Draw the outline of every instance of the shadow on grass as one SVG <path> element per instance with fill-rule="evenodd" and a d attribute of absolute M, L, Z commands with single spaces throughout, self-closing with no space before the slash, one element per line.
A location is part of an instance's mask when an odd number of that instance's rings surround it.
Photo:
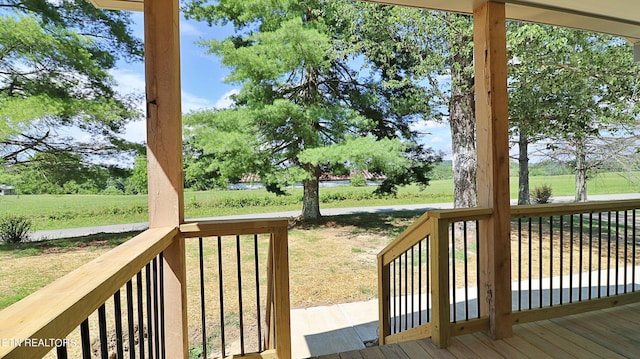
<path fill-rule="evenodd" d="M 395 212 L 383 212 L 350 214 L 331 216 L 327 216 L 315 221 L 302 221 L 294 223 L 291 227 L 300 230 L 343 227 L 355 227 L 355 230 L 370 233 L 394 236 L 399 234 L 425 212 L 422 211 L 399 211 Z M 0 244 L 0 254 L 9 255 L 13 257 L 21 257 L 38 255 L 44 253 L 64 252 L 89 247 L 115 247 L 140 233 L 139 231 L 120 233 L 104 233 L 72 238 L 14 243 L 6 243 Z"/>
<path fill-rule="evenodd" d="M 116 233 L 101 233 L 80 237 L 59 239 L 28 242 L 12 243 L 6 243 L 0 244 L 0 254 L 9 255 L 13 257 L 22 257 L 39 255 L 43 253 L 64 252 L 89 247 L 97 248 L 100 247 L 115 247 L 125 242 L 140 233 L 140 231 Z"/>
<path fill-rule="evenodd" d="M 317 220 L 309 221 L 300 221 L 293 224 L 292 228 L 301 230 L 310 229 L 316 229 L 324 227 L 354 227 L 364 232 L 390 235 L 395 236 L 399 234 L 425 212 L 423 211 L 397 211 L 395 212 L 383 212 L 367 213 L 349 214 L 323 217 Z"/>

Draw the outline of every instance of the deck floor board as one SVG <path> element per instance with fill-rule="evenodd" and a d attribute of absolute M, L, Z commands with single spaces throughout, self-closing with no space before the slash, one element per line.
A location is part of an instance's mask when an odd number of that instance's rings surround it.
<path fill-rule="evenodd" d="M 574 358 L 584 359 L 611 358 L 640 358 L 640 302 L 624 306 L 548 320 L 514 326 L 514 337 L 493 341 L 485 333 L 477 333 L 454 337 L 448 349 L 439 349 L 428 339 L 377 347 L 362 349 L 354 356 L 339 355 L 343 359 L 352 358 L 367 359 L 444 358 L 448 359 L 457 358 Z M 336 356 L 320 356 L 319 359 L 332 359 Z"/>

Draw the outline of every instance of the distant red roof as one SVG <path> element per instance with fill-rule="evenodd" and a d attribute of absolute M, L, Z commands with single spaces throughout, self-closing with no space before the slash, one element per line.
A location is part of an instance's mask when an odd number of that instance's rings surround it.
<path fill-rule="evenodd" d="M 328 173 L 324 173 L 319 177 L 320 181 L 335 181 L 350 180 L 350 178 L 358 172 L 352 171 L 347 175 L 332 175 Z M 384 174 L 373 173 L 368 171 L 361 171 L 362 174 L 366 180 L 382 180 L 386 178 Z M 242 183 L 256 183 L 260 182 L 260 177 L 256 174 L 250 174 L 243 176 L 239 182 Z"/>

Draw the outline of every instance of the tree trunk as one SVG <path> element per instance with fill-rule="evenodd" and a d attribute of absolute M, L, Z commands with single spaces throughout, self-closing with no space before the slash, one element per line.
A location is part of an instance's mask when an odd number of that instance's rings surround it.
<path fill-rule="evenodd" d="M 454 188 L 454 204 L 456 208 L 477 207 L 477 159 L 475 135 L 475 109 L 473 87 L 474 83 L 473 72 L 468 70 L 473 67 L 473 52 L 469 49 L 473 36 L 460 31 L 451 37 L 451 49 L 458 49 L 451 54 L 451 77 L 452 81 L 449 108 L 450 123 L 452 138 L 452 153 Z"/>
<path fill-rule="evenodd" d="M 519 147 L 519 154 L 518 158 L 519 170 L 519 183 L 518 204 L 523 205 L 530 204 L 530 193 L 529 170 L 529 165 L 528 150 L 529 138 L 527 133 L 521 128 L 519 128 L 519 139 L 518 143 Z"/>
<path fill-rule="evenodd" d="M 305 170 L 310 174 L 310 178 L 303 180 L 303 197 L 302 220 L 313 220 L 318 219 L 321 217 L 319 201 L 319 183 L 320 171 L 319 167 L 310 165 L 305 165 Z"/>
<path fill-rule="evenodd" d="M 575 184 L 576 188 L 575 197 L 575 202 L 583 202 L 587 201 L 587 171 L 586 154 L 585 143 L 583 139 L 576 141 L 576 151 Z"/>

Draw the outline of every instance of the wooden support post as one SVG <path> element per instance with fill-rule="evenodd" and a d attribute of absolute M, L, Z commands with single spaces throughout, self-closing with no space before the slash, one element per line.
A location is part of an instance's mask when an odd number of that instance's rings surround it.
<path fill-rule="evenodd" d="M 173 226 L 179 226 L 183 221 L 183 202 L 182 136 L 180 74 L 179 13 L 178 0 L 146 0 L 144 4 L 146 97 L 147 115 L 147 144 L 149 211 L 149 224 L 151 228 Z M 165 341 L 166 355 L 170 358 L 188 358 L 186 304 L 186 275 L 184 238 L 176 237 L 173 242 L 164 252 L 164 287 Z"/>
<path fill-rule="evenodd" d="M 511 310 L 512 306 L 511 287 L 509 161 L 506 32 L 505 3 L 487 1 L 474 10 L 474 46 L 478 165 L 478 206 L 493 209 L 492 217 L 480 222 L 481 274 L 481 285 L 479 289 L 482 313 L 489 316 L 491 336 L 496 339 L 512 336 Z"/>
<path fill-rule="evenodd" d="M 274 293 L 275 331 L 276 352 L 279 359 L 291 359 L 291 337 L 290 320 L 289 275 L 288 252 L 288 231 L 287 227 L 277 227 L 273 234 L 273 247 Z"/>
<path fill-rule="evenodd" d="M 148 179 L 149 205 L 149 219 L 151 227 L 180 225 L 184 220 L 183 207 L 184 200 L 182 154 L 182 135 L 180 73 L 179 12 L 177 0 L 157 1 L 145 1 L 145 64 L 146 86 Z"/>
<path fill-rule="evenodd" d="M 384 345 L 386 337 L 390 334 L 390 312 L 389 308 L 390 304 L 390 264 L 384 264 L 384 259 L 382 255 L 378 255 L 377 259 L 378 263 L 378 295 L 379 317 L 379 345 Z"/>
<path fill-rule="evenodd" d="M 449 272 L 448 221 L 435 218 L 430 218 L 431 226 L 431 263 L 432 303 L 432 339 L 435 345 L 441 348 L 445 348 L 449 345 L 449 341 L 451 336 L 450 327 L 450 297 Z"/>

